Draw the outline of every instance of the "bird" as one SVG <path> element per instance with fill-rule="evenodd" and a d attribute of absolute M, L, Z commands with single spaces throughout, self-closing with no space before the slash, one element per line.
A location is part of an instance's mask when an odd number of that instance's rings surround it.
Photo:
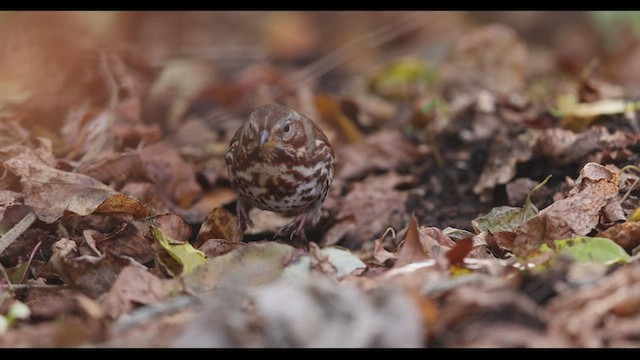
<path fill-rule="evenodd" d="M 290 232 L 290 241 L 296 238 L 301 239 L 308 250 L 308 243 L 305 232 L 305 225 L 315 226 L 319 220 L 322 206 L 333 179 L 335 155 L 331 144 L 319 125 L 306 116 L 287 106 L 279 104 L 266 104 L 255 109 L 244 124 L 239 128 L 231 140 L 225 156 L 229 180 L 237 195 L 236 212 L 238 236 L 242 238 L 247 228 L 254 225 L 248 213 L 253 207 L 294 217 L 290 222 L 278 230 L 273 238 Z"/>

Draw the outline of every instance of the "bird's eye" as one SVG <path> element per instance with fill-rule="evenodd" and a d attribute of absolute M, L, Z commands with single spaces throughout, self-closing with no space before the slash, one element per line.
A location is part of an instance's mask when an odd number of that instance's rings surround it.
<path fill-rule="evenodd" d="M 283 127 L 283 132 L 285 133 L 289 133 L 291 131 L 291 127 L 290 124 L 286 124 L 284 128 Z"/>

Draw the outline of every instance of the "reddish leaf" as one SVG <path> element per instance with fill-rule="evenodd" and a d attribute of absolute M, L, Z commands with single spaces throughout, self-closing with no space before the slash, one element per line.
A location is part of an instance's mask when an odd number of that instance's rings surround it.
<path fill-rule="evenodd" d="M 468 237 L 457 241 L 456 245 L 451 249 L 445 255 L 451 264 L 460 266 L 463 265 L 463 261 L 465 257 L 469 254 L 473 247 L 473 242 L 472 238 Z"/>
<path fill-rule="evenodd" d="M 424 248 L 420 240 L 420 235 L 418 231 L 418 225 L 416 217 L 412 216 L 406 232 L 403 244 L 402 244 L 398 253 L 398 258 L 394 266 L 394 268 L 400 267 L 411 263 L 432 258 L 428 252 Z"/>

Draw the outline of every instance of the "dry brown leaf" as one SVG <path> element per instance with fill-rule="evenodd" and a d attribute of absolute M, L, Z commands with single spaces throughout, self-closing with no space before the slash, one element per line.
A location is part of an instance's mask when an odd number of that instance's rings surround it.
<path fill-rule="evenodd" d="M 163 280 L 152 274 L 143 266 L 136 264 L 131 264 L 122 269 L 110 290 L 99 300 L 109 317 L 113 319 L 117 319 L 124 314 L 130 313 L 132 310 L 141 305 L 151 305 L 167 297 L 169 293 L 169 287 L 177 287 L 173 280 Z"/>
<path fill-rule="evenodd" d="M 5 212 L 8 208 L 22 205 L 23 201 L 23 197 L 21 193 L 16 192 L 9 190 L 0 190 L 0 220 L 4 219 Z"/>
<path fill-rule="evenodd" d="M 590 154 L 606 148 L 611 150 L 620 149 L 624 149 L 631 145 L 636 144 L 640 141 L 640 135 L 638 135 L 627 132 L 618 131 L 611 134 L 606 128 L 599 126 L 597 127 L 592 127 L 580 133 L 575 133 L 571 131 L 560 128 L 553 128 L 542 130 L 535 146 L 535 152 L 541 156 L 551 158 L 555 163 L 562 164 L 566 164 L 574 162 L 584 161 Z"/>
<path fill-rule="evenodd" d="M 436 329 L 436 336 L 446 347 L 458 347 L 476 341 L 480 344 L 502 343 L 501 334 L 488 333 L 483 330 L 490 327 L 506 327 L 521 328 L 525 334 L 535 335 L 537 347 L 543 344 L 550 346 L 562 346 L 566 343 L 563 337 L 554 338 L 543 332 L 545 324 L 549 318 L 549 314 L 541 308 L 530 298 L 509 288 L 505 288 L 503 280 L 495 279 L 493 284 L 487 283 L 482 286 L 471 284 L 458 286 L 448 293 Z M 514 335 L 514 339 L 506 341 L 518 344 L 527 344 L 532 339 L 519 338 Z M 540 341 L 547 336 L 547 342 Z"/>
<path fill-rule="evenodd" d="M 368 173 L 375 171 L 387 171 L 404 167 L 414 164 L 426 155 L 426 149 L 420 148 L 412 142 L 398 130 L 385 129 L 378 132 L 368 135 L 363 141 L 353 144 L 337 148 L 336 150 L 339 161 L 339 169 L 337 169 L 334 179 L 349 179 L 362 177 Z"/>
<path fill-rule="evenodd" d="M 99 342 L 104 339 L 104 326 L 101 322 L 88 320 L 85 318 L 72 315 L 65 316 L 63 321 L 50 321 L 33 324 L 27 324 L 16 328 L 0 337 L 0 347 L 5 348 L 71 348 Z"/>
<path fill-rule="evenodd" d="M 484 169 L 473 189 L 474 193 L 481 195 L 481 198 L 488 199 L 489 195 L 496 185 L 501 184 L 505 184 L 513 178 L 516 173 L 516 165 L 530 159 L 533 153 L 533 147 L 538 136 L 536 132 L 528 131 L 517 136 L 515 139 L 504 132 L 498 133 L 491 145 Z"/>
<path fill-rule="evenodd" d="M 141 233 L 137 227 L 132 224 L 126 223 L 122 227 L 109 234 L 104 234 L 94 230 L 85 230 L 83 233 L 85 240 L 89 246 L 94 248 L 94 252 L 99 251 L 93 255 L 99 255 L 104 254 L 107 250 L 118 256 L 128 256 L 143 264 L 148 262 L 153 259 L 154 253 L 149 240 Z"/>
<path fill-rule="evenodd" d="M 624 324 L 637 323 L 640 309 L 637 300 L 640 296 L 640 275 L 637 262 L 620 268 L 611 275 L 601 281 L 585 286 L 566 289 L 556 297 L 551 299 L 548 306 L 551 316 L 548 327 L 551 336 L 563 336 L 575 339 L 572 346 L 587 347 L 605 347 L 612 341 L 634 341 L 637 347 L 637 327 L 635 332 L 623 331 L 609 331 L 615 323 Z"/>
<path fill-rule="evenodd" d="M 493 255 L 499 258 L 504 258 L 514 246 L 513 243 L 516 236 L 515 232 L 498 232 L 494 234 L 489 232 L 484 232 L 478 235 L 479 236 L 485 233 L 485 241 L 487 244 L 489 249 Z"/>
<path fill-rule="evenodd" d="M 24 302 L 29 308 L 31 312 L 31 318 L 39 320 L 54 319 L 73 312 L 77 310 L 77 304 L 74 299 L 75 295 L 79 294 L 77 290 L 69 289 L 57 289 L 34 287 L 27 290 L 24 296 Z"/>
<path fill-rule="evenodd" d="M 236 239 L 237 228 L 235 216 L 224 208 L 215 208 L 209 212 L 198 233 L 194 247 L 198 248 L 206 241 L 210 239 L 223 239 L 230 242 Z"/>
<path fill-rule="evenodd" d="M 163 215 L 159 215 L 145 220 L 145 224 L 157 226 L 168 239 L 171 244 L 182 244 L 188 242 L 192 234 L 192 228 L 183 218 L 175 214 L 165 214 Z"/>
<path fill-rule="evenodd" d="M 110 289 L 118 274 L 122 269 L 134 261 L 133 259 L 119 257 L 106 251 L 104 255 L 99 257 L 95 257 L 86 255 L 77 257 L 77 247 L 74 241 L 66 239 L 61 239 L 53 245 L 53 253 L 49 261 L 49 263 L 53 270 L 67 285 L 77 289 L 86 295 L 94 299 Z"/>
<path fill-rule="evenodd" d="M 77 172 L 87 175 L 107 184 L 113 182 L 120 183 L 139 180 L 151 181 L 143 166 L 141 157 L 139 151 L 132 151 L 116 153 L 111 149 L 100 154 L 100 158 L 82 165 L 77 168 Z"/>
<path fill-rule="evenodd" d="M 448 251 L 445 255 L 448 260 L 450 264 L 459 266 L 463 265 L 464 258 L 469 254 L 473 247 L 473 239 L 469 237 L 469 238 L 462 239 L 456 242 L 455 246 Z"/>
<path fill-rule="evenodd" d="M 412 216 L 407 229 L 404 240 L 398 252 L 397 260 L 393 268 L 397 268 L 415 262 L 432 258 L 432 256 L 423 245 L 420 238 L 420 234 L 418 230 L 418 225 L 416 217 Z"/>
<path fill-rule="evenodd" d="M 151 214 L 150 210 L 142 203 L 138 200 L 127 196 L 121 193 L 115 193 L 110 196 L 95 209 L 92 213 L 105 215 L 124 214 L 129 214 L 136 218 L 142 218 L 150 216 Z"/>
<path fill-rule="evenodd" d="M 601 223 L 605 225 L 611 225 L 617 223 L 624 222 L 626 219 L 626 215 L 624 210 L 618 198 L 610 198 L 606 205 L 602 208 L 602 214 Z"/>
<path fill-rule="evenodd" d="M 394 254 L 388 251 L 383 247 L 381 239 L 376 239 L 374 243 L 373 253 L 372 256 L 379 264 L 383 265 L 388 262 L 393 263 L 397 260 L 397 255 Z"/>
<path fill-rule="evenodd" d="M 522 206 L 525 202 L 526 198 L 534 187 L 540 183 L 528 178 L 518 178 L 506 184 L 506 191 L 510 206 Z"/>
<path fill-rule="evenodd" d="M 198 249 L 206 254 L 208 258 L 211 258 L 223 255 L 241 246 L 247 245 L 246 243 L 233 240 L 229 241 L 229 240 L 213 238 L 212 239 L 206 240 Z"/>
<path fill-rule="evenodd" d="M 147 182 L 127 182 L 121 189 L 121 193 L 138 200 L 145 204 L 149 209 L 153 209 L 153 214 L 161 214 L 174 212 L 174 205 L 169 200 L 165 199 L 158 194 L 158 189 L 154 184 Z"/>
<path fill-rule="evenodd" d="M 160 143 L 144 148 L 139 152 L 144 166 L 148 175 L 152 178 L 157 186 L 159 191 L 168 195 L 176 203 L 182 207 L 187 207 L 196 196 L 200 195 L 202 190 L 195 177 L 195 173 L 193 167 L 182 159 L 176 150 L 167 144 L 163 143 Z"/>
<path fill-rule="evenodd" d="M 587 235 L 599 224 L 601 209 L 612 199 L 618 195 L 618 174 L 597 163 L 588 163 L 582 169 L 574 187 L 567 198 L 559 200 L 542 210 L 534 217 L 519 226 L 515 231 L 517 235 L 514 241 L 514 252 L 520 255 L 524 255 L 544 242 L 553 246 L 553 241 L 572 237 L 578 235 Z"/>
<path fill-rule="evenodd" d="M 52 223 L 59 219 L 67 210 L 80 215 L 87 215 L 92 213 L 106 201 L 105 211 L 121 212 L 132 211 L 136 214 L 144 211 L 144 206 L 136 201 L 116 192 L 102 183 L 90 177 L 80 174 L 67 172 L 54 168 L 45 158 L 51 153 L 46 153 L 42 156 L 38 155 L 39 152 L 20 145 L 16 145 L 0 150 L 0 158 L 10 157 L 4 163 L 5 167 L 20 178 L 26 205 L 31 206 L 40 220 L 48 223 Z M 21 153 L 15 156 L 9 155 L 17 151 Z M 118 194 L 114 199 L 109 200 L 109 198 Z"/>
<path fill-rule="evenodd" d="M 609 228 L 599 233 L 597 236 L 611 239 L 630 253 L 634 249 L 640 245 L 640 222 L 636 221 L 632 221 L 613 225 Z"/>
<path fill-rule="evenodd" d="M 335 217 L 336 222 L 324 235 L 322 239 L 322 245 L 327 246 L 340 243 L 347 247 L 359 247 L 363 243 L 379 237 L 390 227 L 399 228 L 403 225 L 406 214 L 406 207 L 405 203 L 408 197 L 407 192 L 393 189 L 400 184 L 413 181 L 413 176 L 401 176 L 392 171 L 384 175 L 367 177 L 364 181 L 355 183 L 352 190 L 345 196 L 339 199 L 333 198 L 327 200 L 326 207 L 331 208 L 331 201 L 336 206 L 340 206 Z"/>

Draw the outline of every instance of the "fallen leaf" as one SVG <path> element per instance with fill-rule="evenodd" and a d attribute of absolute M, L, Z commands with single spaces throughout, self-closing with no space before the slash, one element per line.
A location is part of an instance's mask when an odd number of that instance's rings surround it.
<path fill-rule="evenodd" d="M 203 252 L 196 249 L 188 242 L 180 244 L 171 244 L 172 240 L 165 235 L 162 230 L 152 225 L 152 232 L 155 238 L 171 257 L 177 261 L 182 267 L 182 273 L 189 273 L 199 266 L 204 264 L 206 261 L 206 256 Z"/>
<path fill-rule="evenodd" d="M 192 200 L 197 196 L 201 194 L 202 190 L 195 177 L 195 172 L 192 166 L 182 159 L 176 150 L 165 143 L 158 143 L 144 148 L 139 152 L 147 173 L 154 181 L 158 189 L 170 196 L 170 199 L 184 208 L 191 204 Z"/>
<path fill-rule="evenodd" d="M 630 221 L 620 224 L 616 224 L 605 230 L 597 234 L 598 237 L 608 238 L 612 240 L 623 248 L 629 253 L 634 249 L 640 245 L 640 222 L 636 221 Z"/>
<path fill-rule="evenodd" d="M 535 336 L 538 346 L 545 344 L 549 346 L 561 346 L 568 344 L 563 337 L 554 338 L 544 331 L 544 327 L 549 315 L 527 296 L 512 289 L 499 286 L 478 286 L 475 282 L 458 286 L 449 291 L 446 297 L 446 306 L 442 307 L 434 336 L 448 347 L 455 347 L 472 342 L 493 344 L 491 343 L 502 344 L 501 340 L 506 341 L 499 337 L 494 338 L 492 333 L 485 333 L 483 329 L 490 328 L 517 328 L 524 331 L 524 335 Z M 518 338 L 514 335 L 513 341 L 517 344 L 522 343 L 527 344 L 530 339 L 524 338 Z"/>
<path fill-rule="evenodd" d="M 505 206 L 495 207 L 487 214 L 472 220 L 472 225 L 477 233 L 488 231 L 493 233 L 509 231 L 513 231 L 521 224 L 538 214 L 538 210 L 531 200 L 531 195 L 547 183 L 551 176 L 550 174 L 547 178 L 532 188 L 528 193 L 522 208 Z"/>
<path fill-rule="evenodd" d="M 152 180 L 146 172 L 139 151 L 118 152 L 110 151 L 106 151 L 101 153 L 99 158 L 94 159 L 93 161 L 84 163 L 75 170 L 79 173 L 82 173 L 106 184 L 113 183 L 123 183 L 126 181 L 133 181 L 137 180 L 150 181 Z"/>
<path fill-rule="evenodd" d="M 21 205 L 23 201 L 23 197 L 20 193 L 9 190 L 0 190 L 0 220 L 4 219 L 5 212 L 8 208 Z"/>
<path fill-rule="evenodd" d="M 594 126 L 580 133 L 575 133 L 569 130 L 558 128 L 545 129 L 541 131 L 539 136 L 535 145 L 535 152 L 541 156 L 551 158 L 555 163 L 562 164 L 567 164 L 580 161 L 585 160 L 588 155 L 604 149 L 624 149 L 638 142 L 640 138 L 639 135 L 618 131 L 611 134 L 605 127 L 599 126 Z"/>
<path fill-rule="evenodd" d="M 96 257 L 87 255 L 76 257 L 77 251 L 77 247 L 73 241 L 66 239 L 61 239 L 53 245 L 53 254 L 49 260 L 49 264 L 59 277 L 68 285 L 79 290 L 84 294 L 94 299 L 98 298 L 102 294 L 110 289 L 121 270 L 134 261 L 132 258 L 123 258 L 112 254 L 111 252 L 107 251 L 102 256 Z"/>
<path fill-rule="evenodd" d="M 199 247 L 208 240 L 213 239 L 223 239 L 229 242 L 231 242 L 237 239 L 236 232 L 237 234 L 237 228 L 235 216 L 231 213 L 223 208 L 215 208 L 209 212 L 198 233 L 194 246 Z"/>
<path fill-rule="evenodd" d="M 539 183 L 529 178 L 518 178 L 511 181 L 506 184 L 506 191 L 510 206 L 515 206 L 524 203 L 525 200 L 530 191 Z"/>
<path fill-rule="evenodd" d="M 104 234 L 94 230 L 85 230 L 83 234 L 86 242 L 95 248 L 96 253 L 93 255 L 101 255 L 108 251 L 118 256 L 127 256 L 132 258 L 142 264 L 146 263 L 152 260 L 154 255 L 151 243 L 144 235 L 139 232 L 138 228 L 134 224 L 126 223 L 112 233 L 108 234 Z"/>
<path fill-rule="evenodd" d="M 419 148 L 404 135 L 400 131 L 388 129 L 385 129 L 369 135 L 360 142 L 345 146 L 336 149 L 336 157 L 340 159 L 340 166 L 336 171 L 334 179 L 349 179 L 358 178 L 374 171 L 386 171 L 400 168 L 410 166 L 418 161 L 425 156 L 426 151 Z"/>
<path fill-rule="evenodd" d="M 246 243 L 233 240 L 217 239 L 213 238 L 205 241 L 198 249 L 206 254 L 207 258 L 211 258 L 223 255 L 239 247 L 246 245 Z"/>
<path fill-rule="evenodd" d="M 292 246 L 267 241 L 265 242 L 253 242 L 220 256 L 207 260 L 203 265 L 196 267 L 193 271 L 180 275 L 186 288 L 197 293 L 209 291 L 226 284 L 236 287 L 255 286 L 273 281 L 280 277 L 283 270 L 287 265 L 293 261 L 296 251 Z"/>
<path fill-rule="evenodd" d="M 340 244 L 347 247 L 360 247 L 363 243 L 379 237 L 390 227 L 398 228 L 403 225 L 406 209 L 405 203 L 408 197 L 407 192 L 393 189 L 399 185 L 414 180 L 412 176 L 401 176 L 392 172 L 379 176 L 369 176 L 364 181 L 355 183 L 351 191 L 340 199 L 334 206 L 340 206 L 334 218 L 336 222 L 324 235 L 321 244 L 325 246 Z M 332 206 L 327 203 L 327 207 Z"/>
<path fill-rule="evenodd" d="M 536 132 L 528 131 L 518 135 L 515 139 L 511 136 L 502 132 L 498 133 L 492 142 L 484 168 L 473 190 L 474 194 L 479 194 L 483 198 L 488 198 L 488 194 L 499 184 L 505 184 L 511 180 L 516 174 L 516 164 L 525 162 L 531 158 L 533 154 L 533 147 L 535 144 L 538 136 Z"/>
<path fill-rule="evenodd" d="M 92 213 L 106 202 L 105 206 L 99 211 L 116 212 L 134 211 L 134 214 L 140 214 L 136 211 L 144 212 L 145 207 L 136 201 L 116 192 L 100 182 L 85 175 L 67 172 L 56 169 L 34 150 L 20 145 L 15 145 L 0 150 L 0 159 L 17 151 L 19 154 L 3 161 L 6 168 L 19 177 L 23 190 L 25 205 L 31 206 L 39 219 L 47 223 L 52 223 L 59 219 L 67 210 L 80 215 L 87 215 Z M 110 200 L 113 195 L 117 196 Z"/>
<path fill-rule="evenodd" d="M 445 255 L 446 257 L 452 265 L 462 266 L 464 258 L 469 254 L 473 247 L 473 241 L 471 237 L 459 240 L 454 247 L 449 250 Z"/>
<path fill-rule="evenodd" d="M 180 216 L 175 214 L 169 213 L 145 219 L 144 224 L 154 226 L 160 229 L 170 244 L 183 244 L 188 242 L 192 234 L 192 227 Z"/>
<path fill-rule="evenodd" d="M 579 287 L 568 288 L 550 300 L 547 308 L 551 315 L 548 325 L 549 333 L 555 336 L 568 337 L 572 339 L 572 346 L 589 347 L 603 347 L 617 336 L 618 341 L 624 340 L 631 341 L 637 346 L 637 339 L 626 329 L 620 332 L 610 331 L 612 326 L 622 326 L 630 320 L 637 321 L 636 312 L 632 310 L 630 316 L 625 316 L 622 308 L 630 304 L 634 304 L 640 296 L 640 280 L 637 262 L 616 269 L 606 280 Z"/>
<path fill-rule="evenodd" d="M 167 297 L 170 294 L 168 290 L 172 280 L 163 280 L 152 274 L 144 267 L 138 264 L 130 264 L 121 271 L 110 290 L 100 299 L 100 303 L 103 307 L 105 311 L 111 319 L 116 319 L 125 314 L 127 314 L 140 305 L 151 305 Z"/>
<path fill-rule="evenodd" d="M 303 255 L 299 257 L 292 263 L 287 266 L 282 273 L 282 278 L 306 278 L 310 277 L 315 269 L 319 269 L 319 272 L 333 279 L 339 280 L 350 274 L 356 274 L 360 273 L 366 269 L 366 265 L 356 256 L 347 250 L 336 247 L 314 248 L 318 246 L 311 242 L 310 246 L 316 250 L 308 255 Z"/>
<path fill-rule="evenodd" d="M 589 234 L 599 223 L 601 210 L 611 198 L 615 198 L 618 194 L 618 175 L 605 167 L 595 163 L 587 163 L 582 169 L 574 187 L 570 192 L 568 197 L 557 201 L 541 211 L 535 216 L 520 225 L 515 231 L 517 235 L 514 243 L 516 247 L 512 249 L 517 254 L 525 254 L 543 243 L 551 244 L 555 240 L 570 238 L 576 236 Z"/>
<path fill-rule="evenodd" d="M 630 257 L 621 247 L 611 240 L 606 238 L 581 236 L 576 238 L 557 240 L 553 242 L 553 246 L 556 252 L 569 255 L 576 259 L 579 262 L 596 262 L 608 265 L 616 263 L 624 263 L 629 261 Z M 546 244 L 541 244 L 540 251 L 544 253 L 553 250 Z"/>
<path fill-rule="evenodd" d="M 95 209 L 92 213 L 99 214 L 109 214 L 109 215 L 122 213 L 123 214 L 129 214 L 136 218 L 142 218 L 150 216 L 151 214 L 150 210 L 143 204 L 139 201 L 133 198 L 127 196 L 121 193 L 115 193 L 110 196 Z"/>
<path fill-rule="evenodd" d="M 397 260 L 393 268 L 397 268 L 414 262 L 432 258 L 432 256 L 424 246 L 420 240 L 420 235 L 418 229 L 417 219 L 413 216 L 412 216 L 406 231 L 405 237 L 397 256 Z"/>
<path fill-rule="evenodd" d="M 37 320 L 54 319 L 78 310 L 78 305 L 73 297 L 79 294 L 77 290 L 69 289 L 57 289 L 33 287 L 26 291 L 24 301 L 30 310 L 32 319 Z"/>
<path fill-rule="evenodd" d="M 394 264 L 397 259 L 397 255 L 390 252 L 385 249 L 384 248 L 380 239 L 375 239 L 374 246 L 372 255 L 376 262 L 382 265 L 388 262 Z"/>

